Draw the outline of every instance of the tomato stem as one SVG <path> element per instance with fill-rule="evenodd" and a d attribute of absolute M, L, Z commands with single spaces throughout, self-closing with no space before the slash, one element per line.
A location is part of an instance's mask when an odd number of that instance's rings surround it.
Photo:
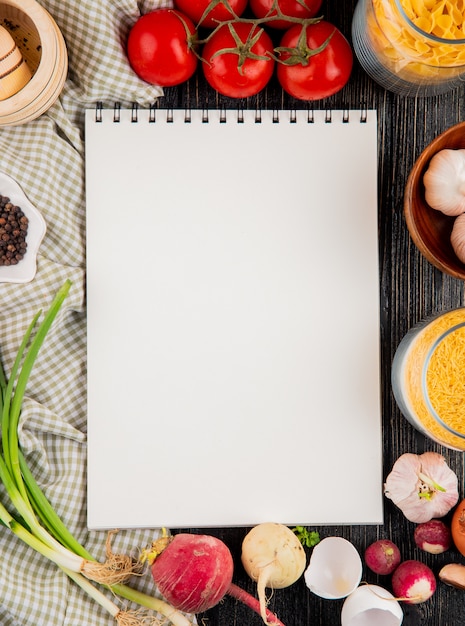
<path fill-rule="evenodd" d="M 198 22 L 201 26 L 205 19 L 212 10 L 219 5 L 223 5 L 229 12 L 233 16 L 234 20 L 240 19 L 232 8 L 228 0 L 211 0 Z M 218 26 L 219 25 L 224 22 L 218 22 Z M 217 21 L 219 20 L 214 20 Z"/>
<path fill-rule="evenodd" d="M 236 46 L 229 48 L 223 48 L 217 51 L 211 58 L 212 59 L 223 54 L 236 54 L 238 57 L 238 70 L 240 74 L 243 74 L 243 68 L 244 64 L 247 59 L 262 60 L 269 61 L 272 57 L 265 55 L 259 55 L 252 52 L 252 49 L 259 40 L 263 32 L 262 28 L 255 29 L 255 27 L 251 28 L 248 34 L 245 42 L 241 39 L 236 30 L 233 23 L 229 22 L 228 25 L 229 30 Z"/>
<path fill-rule="evenodd" d="M 274 0 L 268 14 L 261 18 L 249 18 L 238 16 L 232 8 L 228 0 L 211 0 L 199 21 L 200 26 L 211 11 L 218 5 L 224 5 L 231 15 L 231 19 L 222 21 L 201 40 L 198 36 L 198 30 L 192 35 L 187 24 L 180 15 L 179 18 L 185 27 L 187 43 L 189 48 L 201 62 L 206 63 L 210 61 L 202 57 L 198 50 L 202 46 L 206 44 L 217 32 L 220 28 L 227 27 L 237 46 L 223 49 L 217 51 L 212 58 L 225 54 L 236 54 L 238 58 L 238 70 L 242 75 L 244 63 L 247 59 L 262 60 L 272 60 L 285 65 L 308 65 L 312 56 L 316 55 L 323 51 L 332 37 L 333 32 L 319 47 L 312 49 L 307 46 L 306 34 L 308 25 L 319 23 L 324 17 L 301 18 L 287 15 L 279 8 L 278 0 Z M 300 24 L 302 29 L 297 46 L 293 48 L 283 47 L 277 47 L 272 51 L 276 54 L 258 55 L 252 52 L 253 47 L 259 39 L 263 31 L 261 25 L 283 19 L 293 24 Z M 244 43 L 236 32 L 235 25 L 240 23 L 254 25 Z M 305 0 L 297 0 L 302 6 L 306 8 Z"/>
<path fill-rule="evenodd" d="M 335 31 L 335 29 L 321 45 L 315 48 L 309 48 L 307 44 L 307 23 L 302 23 L 302 30 L 296 47 L 278 47 L 273 50 L 279 54 L 275 58 L 276 61 L 285 65 L 292 66 L 299 65 L 307 66 L 309 63 L 312 57 L 322 52 L 329 43 Z"/>
<path fill-rule="evenodd" d="M 215 34 L 218 30 L 224 26 L 234 25 L 238 23 L 252 24 L 258 27 L 264 24 L 284 19 L 290 23 L 303 25 L 312 24 L 316 24 L 322 20 L 323 16 L 308 18 L 302 18 L 285 15 L 278 7 L 275 15 L 267 15 L 262 18 L 248 18 L 240 16 L 235 16 L 234 11 L 229 8 L 229 4 L 227 0 L 213 0 L 205 11 L 199 22 L 200 23 L 208 14 L 212 8 L 218 4 L 226 4 L 228 9 L 234 17 L 230 19 L 219 22 L 217 26 L 209 32 L 205 38 L 199 39 L 187 32 L 188 40 L 195 40 L 195 44 L 202 45 L 208 42 Z"/>

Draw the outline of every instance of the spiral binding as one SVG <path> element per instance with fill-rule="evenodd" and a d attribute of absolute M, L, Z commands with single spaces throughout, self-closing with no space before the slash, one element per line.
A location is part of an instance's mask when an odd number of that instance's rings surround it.
<path fill-rule="evenodd" d="M 163 109 L 152 103 L 148 109 L 149 113 L 148 120 L 149 123 L 156 123 L 160 118 L 167 123 L 174 123 L 174 108 L 169 108 Z M 239 124 L 244 123 L 244 109 L 223 109 L 219 109 L 219 121 L 221 124 L 230 122 L 232 120 Z M 121 102 L 116 102 L 113 107 L 113 123 L 119 123 L 121 119 Z M 131 105 L 131 123 L 139 123 L 139 106 L 136 102 Z M 98 124 L 103 121 L 102 110 L 103 112 L 103 103 L 97 102 L 95 110 L 95 120 Z M 342 111 L 342 123 L 349 123 L 355 110 L 354 109 L 344 108 Z M 277 109 L 272 109 L 272 123 L 281 123 L 284 111 Z M 368 118 L 368 107 L 362 106 L 359 111 L 360 116 L 359 123 L 366 123 Z M 202 123 L 209 123 L 211 110 L 203 107 L 201 114 L 201 119 Z M 297 123 L 297 109 L 292 109 L 285 112 L 289 114 L 288 120 L 290 124 Z M 333 123 L 332 109 L 324 109 L 324 123 Z M 192 111 L 189 107 L 184 110 L 184 123 L 191 123 L 192 119 Z M 314 123 L 315 119 L 315 109 L 308 109 L 306 119 L 307 123 Z M 254 122 L 259 125 L 262 121 L 262 110 L 256 108 Z"/>

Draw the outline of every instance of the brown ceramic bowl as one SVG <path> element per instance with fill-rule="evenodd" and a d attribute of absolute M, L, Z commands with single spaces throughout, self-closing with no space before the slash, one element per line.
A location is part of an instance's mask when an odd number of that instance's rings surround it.
<path fill-rule="evenodd" d="M 465 265 L 457 258 L 450 242 L 450 235 L 455 217 L 448 216 L 437 210 L 433 209 L 426 203 L 423 177 L 433 156 L 439 151 L 446 148 L 453 149 L 465 149 L 465 121 L 453 126 L 434 139 L 425 149 L 414 164 L 408 178 L 404 196 L 404 212 L 407 226 L 413 241 L 419 250 L 428 261 L 442 271 L 458 279 L 465 280 Z"/>

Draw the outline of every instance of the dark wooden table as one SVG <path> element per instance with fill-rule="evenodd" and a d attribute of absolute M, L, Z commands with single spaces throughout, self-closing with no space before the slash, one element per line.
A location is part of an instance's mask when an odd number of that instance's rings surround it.
<path fill-rule="evenodd" d="M 390 368 L 395 349 L 403 336 L 414 323 L 433 313 L 464 305 L 464 283 L 440 272 L 422 257 L 410 239 L 403 215 L 403 193 L 409 171 L 424 147 L 438 134 L 452 125 L 465 119 L 465 87 L 441 96 L 426 99 L 402 98 L 386 91 L 368 78 L 355 59 L 353 73 L 347 86 L 333 97 L 312 104 L 313 108 L 376 108 L 379 120 L 379 226 L 381 367 L 382 412 L 384 445 L 384 477 L 389 472 L 395 460 L 404 452 L 420 453 L 427 450 L 440 452 L 458 475 L 460 494 L 465 496 L 464 455 L 437 445 L 418 434 L 401 415 L 393 398 L 390 383 Z M 337 535 L 347 538 L 363 553 L 365 547 L 378 538 L 390 538 L 400 546 L 404 558 L 419 558 L 431 566 L 436 575 L 444 564 L 452 561 L 465 563 L 465 558 L 454 550 L 435 556 L 420 552 L 413 543 L 413 526 L 390 501 L 385 500 L 385 522 L 383 526 L 371 526 L 318 528 L 322 536 Z M 221 97 L 208 87 L 199 72 L 185 85 L 167 90 L 160 104 L 164 107 L 224 108 L 307 108 L 307 104 L 286 96 L 274 81 L 256 98 L 240 101 Z M 340 622 L 341 601 L 322 600 L 310 593 L 302 579 L 290 588 L 273 592 L 269 606 L 287 626 L 337 626 Z M 458 626 L 464 622 L 465 592 L 439 583 L 433 599 L 418 605 L 403 605 L 405 626 Z M 228 596 L 221 604 L 199 618 L 199 623 L 205 626 L 260 626 L 260 618 Z M 240 546 L 247 529 L 242 528 L 207 529 L 223 539 L 232 551 L 236 564 L 234 581 L 254 594 L 256 586 L 249 580 L 240 563 Z M 349 39 L 356 0 L 325 0 L 323 6 L 324 16 L 339 27 Z M 389 588 L 389 577 L 379 577 L 364 569 L 364 580 Z M 357 499 L 357 486 L 348 484 L 343 487 L 351 490 Z"/>

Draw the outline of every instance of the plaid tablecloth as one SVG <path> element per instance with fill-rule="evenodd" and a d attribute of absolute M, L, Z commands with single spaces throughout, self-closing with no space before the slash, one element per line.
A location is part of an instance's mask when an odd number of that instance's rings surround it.
<path fill-rule="evenodd" d="M 157 0 L 39 0 L 56 21 L 66 40 L 69 57 L 69 75 L 61 97 L 45 115 L 23 126 L 0 128 L 0 169 L 15 179 L 46 219 L 47 232 L 40 249 L 36 278 L 28 284 L 0 284 L 0 353 L 4 369 L 8 373 L 27 326 L 39 308 L 47 309 L 56 292 L 67 278 L 73 280 L 71 291 L 39 355 L 28 386 L 20 423 L 20 442 L 37 480 L 70 529 L 97 559 L 104 560 L 105 533 L 86 531 L 86 335 L 85 310 L 85 200 L 83 120 L 85 108 L 101 101 L 112 104 L 116 101 L 148 104 L 161 95 L 160 90 L 139 80 L 130 69 L 124 51 L 124 44 L 129 28 L 142 13 L 170 3 Z M 114 620 L 91 600 L 55 566 L 20 542 L 4 527 L 0 532 L 0 625 L 6 626 L 101 626 L 114 624 Z M 114 550 L 134 554 L 151 542 L 157 531 L 148 529 L 141 531 L 121 531 L 113 541 Z M 153 593 L 154 588 L 148 575 L 134 581 L 138 588 Z M 125 364 L 121 363 L 122 387 Z"/>

